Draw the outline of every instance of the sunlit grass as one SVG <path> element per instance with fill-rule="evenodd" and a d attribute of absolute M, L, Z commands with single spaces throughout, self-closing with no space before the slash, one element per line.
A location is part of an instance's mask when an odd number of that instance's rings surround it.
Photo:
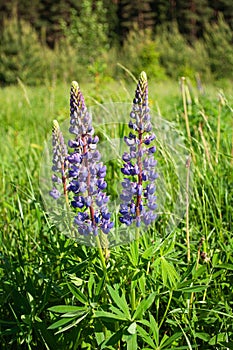
<path fill-rule="evenodd" d="M 232 325 L 233 240 L 232 235 L 233 227 L 232 116 L 232 92 L 228 87 L 220 100 L 218 87 L 205 86 L 205 94 L 201 95 L 193 85 L 188 87 L 191 100 L 186 100 L 192 147 L 195 158 L 191 160 L 192 181 L 190 182 L 188 227 L 185 216 L 172 232 L 166 232 L 166 216 L 162 215 L 149 233 L 141 238 L 139 250 L 133 245 L 112 248 L 110 258 L 107 263 L 108 283 L 114 289 L 106 288 L 99 258 L 96 250 L 79 245 L 58 232 L 46 215 L 39 188 L 39 172 L 44 142 L 51 130 L 53 118 L 63 123 L 69 116 L 69 85 L 60 85 L 31 88 L 20 85 L 0 90 L 0 133 L 1 153 L 0 174 L 0 236 L 1 250 L 0 338 L 3 349 L 155 349 L 159 347 L 163 349 L 216 348 L 231 348 L 233 332 Z M 166 82 L 158 84 L 149 81 L 149 98 L 156 124 L 156 114 L 176 124 L 176 129 L 184 136 L 185 146 L 189 149 L 183 110 L 183 103 L 179 82 Z M 134 91 L 134 84 L 119 81 L 97 87 L 84 85 L 82 89 L 88 106 L 104 102 L 131 102 Z M 58 305 L 81 306 L 89 311 L 86 318 L 65 333 L 53 334 L 64 326 L 47 330 L 60 317 L 47 309 Z M 131 319 L 121 320 L 119 314 L 124 312 L 117 304 L 118 297 L 124 293 Z M 187 226 L 189 231 L 191 257 L 188 265 L 186 244 Z M 103 311 L 114 314 L 115 322 L 111 323 L 102 315 Z M 161 147 L 160 157 L 164 156 L 164 167 L 172 161 Z M 165 169 L 173 182 L 172 166 Z M 131 307 L 136 310 L 142 304 L 142 312 L 135 315 Z M 114 162 L 109 177 L 117 173 Z M 132 300 L 132 288 L 136 291 L 134 300 Z M 110 135 L 113 131 L 107 128 L 105 132 Z"/>

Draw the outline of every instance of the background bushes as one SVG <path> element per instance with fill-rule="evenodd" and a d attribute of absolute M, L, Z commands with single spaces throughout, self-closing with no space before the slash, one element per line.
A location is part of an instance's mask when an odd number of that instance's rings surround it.
<path fill-rule="evenodd" d="M 50 64 L 52 61 L 52 53 L 46 46 L 41 44 L 39 40 L 36 32 L 29 23 L 14 17 L 4 22 L 4 28 L 0 38 L 1 43 L 0 48 L 0 80 L 2 85 L 16 83 L 18 78 L 30 85 L 35 85 L 44 83 L 46 79 L 51 79 L 51 69 Z"/>

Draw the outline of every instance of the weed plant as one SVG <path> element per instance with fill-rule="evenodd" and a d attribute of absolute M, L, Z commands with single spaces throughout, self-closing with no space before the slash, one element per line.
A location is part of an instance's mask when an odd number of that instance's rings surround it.
<path fill-rule="evenodd" d="M 80 245 L 62 234 L 49 220 L 43 204 L 38 183 L 43 143 L 55 117 L 60 123 L 69 116 L 69 86 L 54 86 L 27 88 L 21 83 L 17 86 L 2 89 L 0 95 L 1 105 L 0 118 L 1 122 L 0 211 L 1 258 L 0 311 L 0 337 L 1 349 L 7 350 L 14 349 L 144 349 L 233 349 L 233 323 L 232 300 L 233 266 L 232 251 L 233 247 L 232 228 L 233 205 L 232 144 L 232 92 L 215 91 L 210 93 L 208 87 L 200 92 L 183 78 L 180 85 L 168 82 L 159 85 L 149 82 L 150 104 L 156 112 L 175 124 L 176 128 L 182 135 L 190 156 L 183 185 L 187 191 L 184 219 L 167 234 L 164 216 L 160 216 L 153 229 L 141 237 L 138 245 L 134 243 L 111 248 L 106 264 L 107 271 L 105 275 L 97 249 Z M 95 94 L 90 86 L 83 86 L 83 91 L 88 105 L 105 101 L 125 101 L 131 103 L 134 87 L 126 88 L 126 83 L 112 83 L 110 90 L 102 86 Z M 167 171 L 173 179 L 172 166 Z M 117 174 L 113 163 L 111 173 Z M 192 184 L 187 181 L 192 172 Z"/>

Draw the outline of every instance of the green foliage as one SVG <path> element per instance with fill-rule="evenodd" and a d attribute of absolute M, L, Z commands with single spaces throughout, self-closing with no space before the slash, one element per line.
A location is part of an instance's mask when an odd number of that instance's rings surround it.
<path fill-rule="evenodd" d="M 52 69 L 54 75 L 57 80 L 65 82 L 69 84 L 74 78 L 78 80 L 82 80 L 83 76 L 86 77 L 87 73 L 85 71 L 84 67 L 78 62 L 77 55 L 77 51 L 70 43 L 66 38 L 62 38 L 57 44 L 54 50 L 54 57 L 53 61 L 51 65 Z"/>
<path fill-rule="evenodd" d="M 34 85 L 42 83 L 48 78 L 47 74 L 49 69 L 48 59 L 49 51 L 40 44 L 35 30 L 26 22 L 21 20 L 19 21 L 16 17 L 4 22 L 4 29 L 0 36 L 0 80 L 1 84 L 11 84 L 17 82 L 17 78 L 30 85 Z"/>
<path fill-rule="evenodd" d="M 165 69 L 167 75 L 173 78 L 177 78 L 183 76 L 187 76 L 193 79 L 197 72 L 203 76 L 209 78 L 209 73 L 208 56 L 205 50 L 205 48 L 201 41 L 194 43 L 192 47 L 188 44 L 185 38 L 179 32 L 177 24 L 173 23 L 166 26 L 161 26 L 157 31 L 156 39 L 158 43 L 158 47 L 160 58 L 160 63 Z"/>
<path fill-rule="evenodd" d="M 220 12 L 232 30 L 233 9 L 232 0 L 216 0 L 212 1 L 204 0 L 194 0 L 190 1 L 180 0 L 175 1 L 159 0 L 155 1 L 151 0 L 144 0 L 143 2 L 139 0 L 132 1 L 128 0 L 113 1 L 101 0 L 103 7 L 107 13 L 106 19 L 109 30 L 107 33 L 111 43 L 122 43 L 135 24 L 141 29 L 149 29 L 153 30 L 157 28 L 162 24 L 174 21 L 178 22 L 179 30 L 189 42 L 193 42 L 198 38 L 203 38 L 204 30 L 206 23 L 215 23 Z M 53 48 L 56 43 L 62 36 L 62 31 L 59 25 L 61 19 L 69 26 L 71 18 L 71 13 L 74 9 L 79 13 L 82 7 L 83 1 L 67 0 L 60 0 L 56 1 L 46 0 L 23 0 L 19 1 L 11 0 L 6 1 L 0 0 L 0 28 L 4 18 L 9 18 L 15 9 L 20 19 L 30 22 L 37 31 L 38 35 L 43 38 L 44 35 L 48 46 Z M 93 12 L 95 12 L 96 1 L 89 1 L 92 5 Z"/>
<path fill-rule="evenodd" d="M 160 65 L 159 60 L 160 56 L 158 46 L 155 41 L 152 40 L 152 32 L 149 30 L 139 30 L 136 26 L 129 34 L 124 44 L 122 55 L 122 60 L 124 65 L 136 76 L 143 70 L 145 70 L 150 78 L 155 78 L 159 80 L 166 78 L 164 68 Z"/>
<path fill-rule="evenodd" d="M 213 74 L 216 78 L 225 78 L 227 77 L 231 79 L 233 78 L 233 44 L 232 46 L 233 38 L 233 34 L 231 28 L 227 24 L 222 16 L 220 16 L 217 24 L 209 25 L 206 26 L 206 31 L 204 35 L 205 42 L 205 46 L 208 53 L 211 70 Z"/>
<path fill-rule="evenodd" d="M 67 100 L 68 86 L 62 85 L 28 88 L 24 84 L 0 89 L 0 131 L 1 153 L 0 176 L 0 238 L 1 246 L 0 261 L 0 341 L 2 350 L 110 349 L 137 350 L 162 349 L 227 349 L 232 347 L 233 330 L 232 325 L 233 242 L 232 233 L 233 212 L 232 173 L 232 96 L 232 91 L 218 94 L 214 87 L 205 86 L 205 95 L 201 94 L 192 86 L 186 86 L 186 92 L 189 96 L 188 113 L 192 138 L 192 147 L 197 161 L 192 161 L 193 181 L 189 199 L 189 228 L 191 248 L 191 261 L 187 263 L 186 230 L 186 218 L 168 234 L 163 229 L 163 217 L 159 218 L 155 228 L 141 237 L 138 243 L 112 248 L 110 257 L 106 262 L 108 272 L 105 276 L 99 255 L 95 249 L 79 245 L 62 235 L 49 221 L 43 208 L 38 181 L 43 142 L 55 116 L 61 121 L 67 118 L 69 109 Z M 172 82 L 160 83 L 149 81 L 151 106 L 159 105 L 162 114 L 173 122 L 176 115 L 176 128 L 183 134 L 188 147 L 185 123 L 183 118 L 184 108 L 178 85 Z M 90 91 L 90 86 L 85 85 L 83 89 L 93 94 L 93 98 L 105 97 L 105 101 L 126 100 L 126 88 L 115 81 L 110 88 L 96 92 Z M 217 149 L 218 134 L 220 138 Z M 108 131 L 111 137 L 112 129 Z"/>
<path fill-rule="evenodd" d="M 64 34 L 71 45 L 76 49 L 77 55 L 77 62 L 86 66 L 93 63 L 98 58 L 109 48 L 108 37 L 108 26 L 106 16 L 107 13 L 105 7 L 104 9 L 102 0 L 100 0 L 93 2 L 93 0 L 85 0 L 81 2 L 79 14 L 76 10 L 72 10 L 71 18 L 71 22 L 69 26 L 63 21 L 61 23 L 63 30 Z"/>

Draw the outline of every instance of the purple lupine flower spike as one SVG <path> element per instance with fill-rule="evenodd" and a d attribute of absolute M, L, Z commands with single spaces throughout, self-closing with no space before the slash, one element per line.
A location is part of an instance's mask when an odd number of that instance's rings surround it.
<path fill-rule="evenodd" d="M 57 187 L 62 187 L 58 185 L 60 184 L 64 185 L 63 186 L 63 192 L 65 195 L 67 191 L 66 184 L 66 176 L 68 165 L 67 160 L 66 162 L 67 153 L 68 155 L 66 144 L 65 146 L 64 140 L 59 124 L 56 119 L 53 122 L 52 140 L 53 152 L 53 164 L 52 168 L 53 174 L 52 176 L 53 188 L 49 193 L 52 198 L 57 199 L 61 196 L 61 192 L 59 191 Z"/>
<path fill-rule="evenodd" d="M 100 161 L 101 155 L 97 149 L 97 145 L 99 140 L 97 136 L 94 136 L 94 129 L 92 125 L 91 117 L 86 107 L 84 99 L 79 87 L 78 83 L 74 81 L 71 86 L 70 99 L 70 133 L 75 135 L 75 140 L 69 140 L 68 146 L 74 150 L 67 158 L 70 164 L 69 171 L 69 183 L 68 190 L 74 194 L 71 204 L 77 212 L 73 223 L 77 225 L 78 231 L 81 235 L 98 234 L 99 227 L 103 233 L 107 234 L 113 226 L 113 222 L 110 221 L 110 215 L 107 209 L 107 204 L 109 197 L 102 191 L 108 186 L 104 180 L 106 173 L 106 168 Z"/>
<path fill-rule="evenodd" d="M 120 211 L 120 221 L 128 226 L 135 222 L 138 228 L 142 221 L 146 226 L 152 223 L 156 218 L 155 208 L 157 208 L 155 192 L 156 189 L 154 181 L 158 176 L 155 170 L 156 162 L 154 158 L 155 146 L 151 146 L 151 142 L 155 139 L 155 135 L 151 132 L 152 128 L 151 121 L 150 112 L 148 104 L 148 85 L 146 73 L 142 72 L 139 79 L 135 93 L 135 97 L 133 103 L 132 110 L 130 114 L 131 119 L 128 125 L 132 130 L 124 140 L 129 148 L 129 152 L 125 152 L 122 157 L 124 163 L 121 172 L 126 176 L 122 184 L 123 189 L 120 196 L 121 200 Z"/>

